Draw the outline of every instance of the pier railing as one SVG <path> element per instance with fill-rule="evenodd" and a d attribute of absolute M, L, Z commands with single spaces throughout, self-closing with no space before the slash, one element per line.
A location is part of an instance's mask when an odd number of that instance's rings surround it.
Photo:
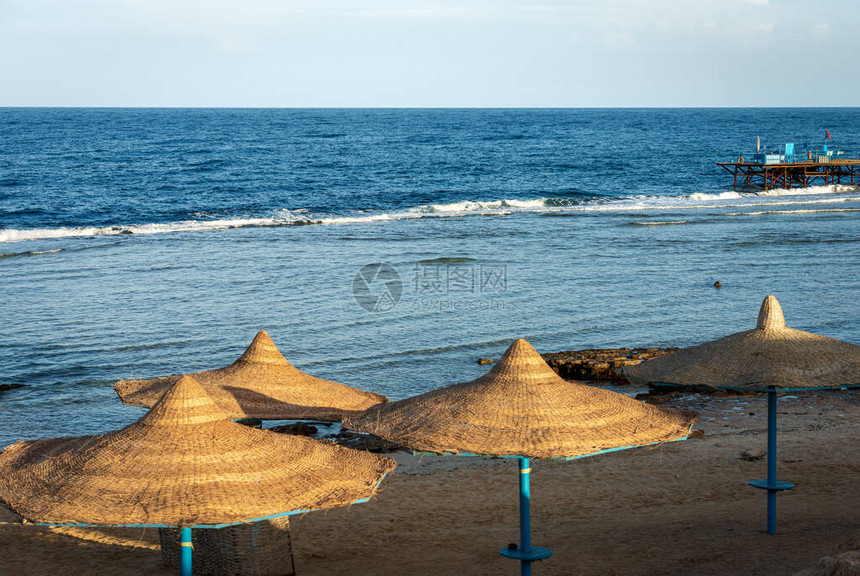
<path fill-rule="evenodd" d="M 818 148 L 795 149 L 793 154 L 786 154 L 783 148 L 758 152 L 741 152 L 715 151 L 715 162 L 733 164 L 757 164 L 761 165 L 807 163 L 811 162 L 821 164 L 829 163 L 833 160 L 838 159 L 843 155 L 843 151 L 839 149 L 831 149 Z"/>

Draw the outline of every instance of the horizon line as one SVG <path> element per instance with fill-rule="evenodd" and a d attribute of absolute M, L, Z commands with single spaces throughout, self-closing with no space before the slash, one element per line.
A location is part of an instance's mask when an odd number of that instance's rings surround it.
<path fill-rule="evenodd" d="M 362 110 L 552 110 L 615 109 L 840 109 L 860 108 L 856 105 L 741 105 L 737 106 L 709 105 L 653 105 L 609 106 L 588 105 L 574 106 L 415 106 L 360 106 L 356 105 L 332 106 L 265 106 L 225 105 L 40 105 L 0 104 L 0 109 L 201 109 L 266 110 L 339 110 L 343 109 Z"/>

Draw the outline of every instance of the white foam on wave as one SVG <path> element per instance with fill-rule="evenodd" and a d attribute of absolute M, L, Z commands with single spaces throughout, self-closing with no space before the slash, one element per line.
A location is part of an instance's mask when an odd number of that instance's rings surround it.
<path fill-rule="evenodd" d="M 847 185 L 831 185 L 829 186 L 814 186 L 805 188 L 779 189 L 774 189 L 765 191 L 757 192 L 756 195 L 765 197 L 782 196 L 817 195 L 847 193 L 858 190 L 856 187 Z"/>
<path fill-rule="evenodd" d="M 36 250 L 30 251 L 16 252 L 4 253 L 0 252 L 0 259 L 23 256 L 33 256 L 58 253 L 62 252 L 62 249 L 54 249 L 50 250 Z"/>
<path fill-rule="evenodd" d="M 102 236 L 137 235 L 145 235 L 195 231 L 220 230 L 232 228 L 278 226 L 292 225 L 302 221 L 298 219 L 285 219 L 281 217 L 270 217 L 266 218 L 244 218 L 197 221 L 190 220 L 167 223 L 155 223 L 127 225 L 71 227 L 26 229 L 22 230 L 14 229 L 0 229 L 0 243 L 63 238 Z"/>
<path fill-rule="evenodd" d="M 690 200 L 702 201 L 735 199 L 742 198 L 741 194 L 735 191 L 727 191 L 715 194 L 705 193 L 694 193 L 689 195 Z"/>
<path fill-rule="evenodd" d="M 680 220 L 678 221 L 651 221 L 637 222 L 633 222 L 634 225 L 645 226 L 651 226 L 674 225 L 681 225 L 689 223 L 687 220 Z"/>
<path fill-rule="evenodd" d="M 374 222 L 382 222 L 394 220 L 399 220 L 407 218 L 409 214 L 397 214 L 379 213 L 377 214 L 360 215 L 352 216 L 327 217 L 317 220 L 321 224 L 327 224 L 331 225 L 344 224 L 369 223 Z"/>
<path fill-rule="evenodd" d="M 759 216 L 773 214 L 809 214 L 832 213 L 845 213 L 860 212 L 860 208 L 824 208 L 820 209 L 807 209 L 785 210 L 768 210 L 741 212 L 726 213 L 726 216 Z"/>
<path fill-rule="evenodd" d="M 746 193 L 727 191 L 716 193 L 695 193 L 684 196 L 634 196 L 613 199 L 599 198 L 575 202 L 565 198 L 541 198 L 525 200 L 464 201 L 445 204 L 433 204 L 415 207 L 404 211 L 387 213 L 383 212 L 337 216 L 314 216 L 303 210 L 279 210 L 267 217 L 229 218 L 126 225 L 44 228 L 36 229 L 0 229 L 0 243 L 91 236 L 144 235 L 215 230 L 250 227 L 275 227 L 308 224 L 337 225 L 384 222 L 425 218 L 444 218 L 474 216 L 502 216 L 517 213 L 612 213 L 706 210 L 741 208 L 770 208 L 788 205 L 853 202 L 860 201 L 856 186 L 822 186 L 812 188 Z M 659 224 L 682 223 L 678 221 Z"/>
<path fill-rule="evenodd" d="M 775 197 L 785 196 L 800 197 L 807 195 L 815 196 L 844 194 L 856 191 L 857 187 L 843 186 L 823 186 L 802 189 L 782 190 L 773 190 L 755 193 L 740 193 L 736 191 L 725 191 L 717 193 L 698 192 L 683 196 L 633 196 L 609 200 L 605 199 L 596 199 L 573 204 L 569 199 L 555 198 L 542 198 L 526 200 L 464 201 L 454 203 L 426 205 L 411 209 L 408 215 L 402 215 L 397 218 L 414 217 L 415 212 L 425 217 L 449 215 L 498 214 L 508 214 L 516 212 L 596 212 L 666 210 L 683 210 L 754 206 L 766 203 L 772 205 Z M 828 201 L 842 201 L 839 197 Z M 803 202 L 801 198 L 791 203 Z"/>
<path fill-rule="evenodd" d="M 689 195 L 690 199 L 699 201 L 720 200 L 728 200 L 746 197 L 750 198 L 757 197 L 803 196 L 847 193 L 858 190 L 855 186 L 845 185 L 830 185 L 828 186 L 815 186 L 803 188 L 789 188 L 791 189 L 780 188 L 763 191 L 741 193 L 734 191 L 728 191 L 717 193 L 694 193 Z"/>
<path fill-rule="evenodd" d="M 420 206 L 410 211 L 425 214 L 439 214 L 460 213 L 517 209 L 522 210 L 531 210 L 544 208 L 548 206 L 552 201 L 546 198 L 537 198 L 539 199 L 521 200 L 508 199 L 489 201 L 463 201 L 446 204 L 433 204 Z"/>

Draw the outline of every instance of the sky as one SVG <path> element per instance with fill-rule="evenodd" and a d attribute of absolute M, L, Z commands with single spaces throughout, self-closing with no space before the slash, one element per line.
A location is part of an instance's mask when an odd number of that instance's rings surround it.
<path fill-rule="evenodd" d="M 854 106 L 860 104 L 860 3 L 855 0 L 535 0 L 449 0 L 0 0 L 0 106 L 384 107 L 521 107 Z"/>

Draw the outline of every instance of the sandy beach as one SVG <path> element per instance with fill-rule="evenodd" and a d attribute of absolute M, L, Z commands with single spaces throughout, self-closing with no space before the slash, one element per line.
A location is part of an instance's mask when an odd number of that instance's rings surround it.
<path fill-rule="evenodd" d="M 857 99 L 860 1 L 725 1 L 494 2 L 485 0 L 244 2 L 0 0 L 0 413 L 0 576 L 836 576 L 860 576 L 860 108 Z"/>
<path fill-rule="evenodd" d="M 686 394 L 673 396 L 665 405 L 697 409 L 701 414 L 696 426 L 705 436 L 658 447 L 624 451 L 570 462 L 533 461 L 532 488 L 533 543 L 553 549 L 553 558 L 535 565 L 535 574 L 652 575 L 791 575 L 813 567 L 821 558 L 860 548 L 860 495 L 855 491 L 860 474 L 860 391 L 787 394 L 779 401 L 779 478 L 796 483 L 796 490 L 779 495 L 778 535 L 764 535 L 765 494 L 746 485 L 746 481 L 764 477 L 765 426 L 765 396 L 709 396 Z M 291 524 L 297 574 L 309 576 L 360 574 L 516 574 L 517 564 L 498 555 L 498 549 L 518 540 L 516 465 L 503 459 L 414 456 L 396 452 L 399 464 L 373 503 L 297 516 Z M 2 575 L 35 574 L 175 574 L 162 565 L 156 530 L 46 528 L 10 523 L 0 524 L 0 543 L 6 551 L 0 569 Z"/>

